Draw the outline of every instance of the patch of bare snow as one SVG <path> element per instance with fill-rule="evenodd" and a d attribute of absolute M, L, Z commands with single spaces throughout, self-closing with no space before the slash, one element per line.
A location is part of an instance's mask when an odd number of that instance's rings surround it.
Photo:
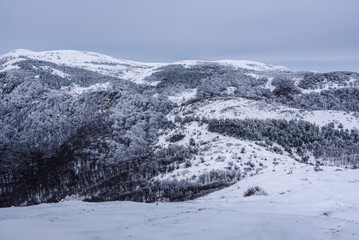
<path fill-rule="evenodd" d="M 188 115 L 192 115 L 201 117 L 222 119 L 226 118 L 235 119 L 255 118 L 260 119 L 270 119 L 303 120 L 322 126 L 332 122 L 337 124 L 342 123 L 345 129 L 359 129 L 359 119 L 356 114 L 350 112 L 330 110 L 322 110 L 308 111 L 300 109 L 291 108 L 284 106 L 240 98 L 217 98 L 219 99 L 210 100 L 203 102 L 199 102 L 194 106 L 191 105 L 182 107 L 182 111 L 180 115 L 187 112 L 193 112 Z"/>
<path fill-rule="evenodd" d="M 233 170 L 240 171 L 242 176 L 251 176 L 260 172 L 267 168 L 271 170 L 276 169 L 277 165 L 281 164 L 287 166 L 288 171 L 299 163 L 292 158 L 286 155 L 281 155 L 267 149 L 252 142 L 213 133 L 208 131 L 206 124 L 200 126 L 198 122 L 191 122 L 181 127 L 168 132 L 160 136 L 158 144 L 161 148 L 167 147 L 170 143 L 168 140 L 172 135 L 180 133 L 186 136 L 182 139 L 174 144 L 189 146 L 190 139 L 192 138 L 196 144 L 198 151 L 190 160 L 191 166 L 186 166 L 186 163 L 182 163 L 178 169 L 158 177 L 160 179 L 177 179 L 198 180 L 197 177 L 204 173 L 214 170 Z"/>
<path fill-rule="evenodd" d="M 52 69 L 51 72 L 51 74 L 53 74 L 61 77 L 64 78 L 68 77 L 69 75 L 57 69 Z"/>
<path fill-rule="evenodd" d="M 178 94 L 171 96 L 168 97 L 169 100 L 175 103 L 180 104 L 189 100 L 196 97 L 197 91 L 197 89 L 195 88 L 193 89 L 188 89 Z"/>
<path fill-rule="evenodd" d="M 108 82 L 104 82 L 106 83 L 97 83 L 88 87 L 82 87 L 75 84 L 73 86 L 67 87 L 62 87 L 62 90 L 67 92 L 68 94 L 73 95 L 80 95 L 86 92 L 104 90 L 110 88 L 111 84 Z"/>
<path fill-rule="evenodd" d="M 266 82 L 265 88 L 271 90 L 269 91 L 273 91 L 275 88 L 276 87 L 272 85 L 272 80 L 275 78 L 273 77 L 269 77 L 267 83 Z"/>

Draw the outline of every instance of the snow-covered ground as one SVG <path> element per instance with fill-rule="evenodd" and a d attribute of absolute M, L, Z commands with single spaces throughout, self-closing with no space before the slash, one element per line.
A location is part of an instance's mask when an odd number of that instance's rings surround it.
<path fill-rule="evenodd" d="M 175 179 L 179 180 L 183 179 L 193 181 L 199 181 L 201 175 L 213 171 L 233 171 L 249 177 L 262 172 L 266 169 L 275 170 L 278 165 L 284 165 L 288 171 L 294 168 L 300 163 L 295 160 L 301 160 L 300 156 L 290 156 L 280 145 L 267 146 L 260 142 L 243 140 L 207 131 L 207 125 L 195 121 L 184 124 L 176 123 L 176 128 L 161 133 L 157 144 L 161 149 L 166 148 L 171 144 L 177 144 L 187 147 L 191 145 L 190 140 L 198 151 L 188 161 L 178 164 L 174 164 L 171 171 L 156 177 L 156 179 Z M 211 119 L 215 118 L 220 119 L 269 119 L 304 120 L 322 126 L 332 122 L 338 127 L 341 122 L 344 129 L 359 129 L 359 118 L 357 114 L 340 111 L 307 111 L 269 103 L 239 98 L 222 98 L 220 97 L 189 104 L 185 104 L 175 109 L 168 115 L 168 119 L 174 121 L 176 117 L 197 117 L 200 119 L 204 117 Z M 170 138 L 177 135 L 183 135 L 182 139 L 172 143 Z M 309 162 L 314 163 L 321 160 L 316 159 L 311 155 L 309 155 Z M 283 153 L 274 151 L 275 147 L 282 150 Z M 189 94 L 182 96 L 189 96 Z"/>
<path fill-rule="evenodd" d="M 267 171 L 261 174 L 245 179 L 230 187 L 193 201 L 177 203 L 152 203 L 116 202 L 88 203 L 75 200 L 66 201 L 56 204 L 42 204 L 37 206 L 4 208 L 0 209 L 0 239 L 9 240 L 21 240 L 25 239 L 44 240 L 61 240 L 66 239 L 77 240 L 144 239 L 148 240 L 175 239 L 278 239 L 324 239 L 359 239 L 359 171 L 338 169 L 334 167 L 323 167 L 323 171 L 315 172 L 312 166 L 302 165 L 289 173 L 279 166 L 277 171 Z M 243 197 L 243 191 L 254 186 L 260 186 L 268 193 L 264 196 Z"/>
<path fill-rule="evenodd" d="M 81 87 L 75 84 L 73 86 L 67 87 L 62 87 L 61 89 L 64 93 L 72 95 L 78 95 L 82 94 L 86 92 L 97 91 L 109 89 L 111 86 L 112 85 L 108 82 L 104 82 L 106 83 L 97 83 L 92 85 L 88 87 Z"/>
<path fill-rule="evenodd" d="M 195 88 L 193 89 L 188 89 L 182 92 L 175 95 L 171 96 L 168 97 L 169 100 L 175 103 L 180 104 L 193 98 L 195 98 L 195 97 L 197 93 L 197 89 Z"/>
<path fill-rule="evenodd" d="M 186 166 L 187 162 L 179 164 L 178 168 L 166 174 L 163 174 L 155 178 L 162 179 L 175 179 L 179 180 L 183 179 L 197 181 L 199 176 L 204 173 L 208 173 L 213 170 L 224 170 L 240 171 L 242 176 L 252 176 L 256 174 L 261 173 L 266 169 L 270 171 L 275 171 L 278 165 L 283 165 L 289 171 L 296 167 L 299 163 L 290 156 L 276 153 L 262 146 L 258 145 L 251 141 L 247 141 L 214 133 L 208 131 L 205 124 L 201 126 L 196 122 L 192 122 L 181 127 L 180 133 L 186 136 L 181 140 L 176 142 L 176 144 L 188 146 L 191 138 L 195 141 L 198 151 L 189 161 L 192 164 Z M 158 145 L 165 149 L 170 144 L 168 138 L 176 133 L 177 129 L 160 136 Z"/>
<path fill-rule="evenodd" d="M 325 110 L 309 111 L 282 106 L 274 103 L 269 103 L 241 98 L 217 98 L 200 102 L 182 107 L 180 115 L 187 116 L 197 116 L 201 117 L 222 119 L 226 118 L 233 119 L 244 119 L 248 118 L 267 119 L 287 119 L 285 120 L 299 119 L 313 123 L 322 126 L 332 122 L 337 124 L 342 123 L 344 127 L 348 129 L 359 128 L 359 119 L 354 112 L 350 112 L 329 110 Z"/>

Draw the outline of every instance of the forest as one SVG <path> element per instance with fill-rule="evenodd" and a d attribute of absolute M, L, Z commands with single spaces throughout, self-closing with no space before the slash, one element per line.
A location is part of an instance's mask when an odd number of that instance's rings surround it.
<path fill-rule="evenodd" d="M 283 105 L 306 110 L 335 110 L 359 112 L 359 77 L 357 73 L 340 72 L 317 74 L 301 72 L 261 72 L 210 63 L 185 67 L 181 65 L 170 65 L 162 67 L 144 80 L 149 83 L 160 82 L 156 85 L 140 84 L 79 68 L 65 66 L 43 61 L 27 59 L 18 63 L 17 68 L 0 73 L 0 207 L 30 205 L 45 202 L 56 202 L 72 194 L 89 201 L 128 200 L 150 202 L 159 200 L 178 201 L 191 199 L 231 184 L 241 179 L 241 172 L 236 170 L 216 170 L 205 172 L 194 181 L 190 179 L 178 180 L 158 180 L 156 176 L 173 171 L 196 154 L 198 146 L 194 143 L 186 145 L 177 144 L 184 136 L 173 136 L 168 147 L 160 149 L 156 144 L 162 131 L 176 129 L 176 122 L 168 119 L 167 115 L 175 109 L 180 108 L 180 104 L 170 101 L 169 96 L 187 89 L 198 89 L 194 101 L 204 101 L 209 98 L 230 96 Z M 249 119 L 245 120 L 193 119 L 208 125 L 209 131 L 252 141 L 264 141 L 269 146 L 277 144 L 290 154 L 300 156 L 299 161 L 306 161 L 310 154 L 324 162 L 338 162 L 357 167 L 359 148 L 358 130 L 348 130 L 332 124 L 322 127 L 304 121 L 266 120 Z M 342 88 L 330 88 L 317 92 L 305 92 L 306 90 L 315 89 L 328 82 L 342 86 Z M 265 86 L 271 78 L 273 91 Z M 54 69 L 61 71 L 64 75 L 54 75 Z M 296 78 L 304 78 L 298 84 L 294 83 Z M 83 92 L 77 93 L 73 88 L 81 88 Z M 254 78 L 253 73 L 262 75 Z M 98 88 L 90 90 L 97 83 Z"/>

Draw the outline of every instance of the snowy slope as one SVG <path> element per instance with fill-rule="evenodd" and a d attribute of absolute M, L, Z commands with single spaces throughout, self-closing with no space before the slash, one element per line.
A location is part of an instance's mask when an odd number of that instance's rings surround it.
<path fill-rule="evenodd" d="M 276 169 L 278 165 L 284 165 L 289 172 L 299 163 L 289 156 L 279 154 L 269 150 L 250 141 L 246 141 L 226 136 L 220 135 L 207 131 L 206 125 L 199 126 L 198 122 L 193 122 L 185 125 L 180 131 L 187 136 L 175 143 L 181 145 L 188 146 L 191 138 L 193 138 L 198 147 L 198 153 L 193 156 L 190 160 L 191 166 L 186 166 L 186 163 L 182 163 L 179 168 L 169 173 L 159 176 L 158 179 L 175 179 L 179 180 L 183 179 L 197 181 L 199 176 L 204 173 L 208 173 L 212 171 L 220 170 L 224 171 L 228 170 L 237 171 L 242 177 L 249 177 L 261 173 L 267 169 L 271 171 Z M 164 134 L 160 137 L 158 145 L 163 148 L 168 146 L 169 143 L 167 139 L 177 131 L 177 129 Z"/>
<path fill-rule="evenodd" d="M 172 166 L 173 170 L 157 177 L 154 179 L 165 180 L 163 179 L 174 180 L 201 181 L 202 177 L 201 175 L 210 173 L 211 171 L 234 172 L 243 178 L 247 178 L 268 171 L 276 171 L 278 166 L 282 166 L 289 172 L 296 168 L 300 164 L 297 160 L 302 158 L 295 155 L 291 156 L 280 146 L 275 144 L 271 147 L 261 145 L 254 141 L 243 140 L 207 131 L 207 125 L 194 121 L 183 124 L 176 122 L 176 128 L 169 131 L 161 132 L 157 146 L 161 149 L 166 148 L 171 144 L 170 137 L 180 134 L 184 136 L 181 140 L 175 142 L 175 144 L 187 147 L 191 146 L 191 140 L 193 141 L 198 152 L 185 162 Z M 236 98 L 228 97 L 224 98 L 219 97 L 186 104 L 176 108 L 168 115 L 168 119 L 175 122 L 176 117 L 184 118 L 189 117 L 200 119 L 204 117 L 208 119 L 271 119 L 304 120 L 320 126 L 326 125 L 333 122 L 337 127 L 342 123 L 344 129 L 359 129 L 359 116 L 353 112 L 320 110 L 316 111 L 307 111 L 300 109 L 291 108 L 273 103 L 269 103 L 240 98 Z M 283 150 L 282 154 L 274 152 L 273 146 Z M 310 162 L 314 163 L 319 160 L 310 155 Z"/>
<path fill-rule="evenodd" d="M 328 80 L 325 81 L 320 83 L 315 89 L 302 89 L 302 93 L 318 93 L 325 90 L 335 89 L 349 87 L 347 86 L 358 87 L 359 85 L 359 80 L 358 76 L 351 76 L 349 80 L 341 83 L 340 84 L 336 82 L 328 82 Z"/>
<path fill-rule="evenodd" d="M 97 83 L 88 87 L 81 87 L 76 85 L 69 87 L 62 87 L 61 89 L 64 93 L 69 94 L 75 96 L 75 95 L 79 95 L 86 92 L 95 91 L 99 91 L 109 89 L 111 86 L 109 82 L 105 82 L 107 83 Z"/>
<path fill-rule="evenodd" d="M 147 239 L 151 240 L 184 239 L 299 239 L 354 239 L 359 239 L 359 170 L 344 170 L 325 166 L 324 171 L 316 172 L 310 166 L 301 166 L 289 174 L 283 170 L 271 171 L 246 179 L 230 187 L 193 201 L 178 203 L 154 203 L 148 204 L 129 202 L 86 203 L 74 200 L 66 201 L 56 204 L 43 204 L 35 206 L 0 209 L 0 239 L 24 240 L 22 239 L 51 240 L 69 239 L 76 240 L 84 240 L 101 239 L 105 240 L 120 239 Z M 266 196 L 243 197 L 243 193 L 246 189 L 257 185 L 261 187 L 267 192 Z"/>
<path fill-rule="evenodd" d="M 201 61 L 195 60 L 188 60 L 171 63 L 145 63 L 119 59 L 97 53 L 92 52 L 69 50 L 46 51 L 42 52 L 35 52 L 23 49 L 18 49 L 0 57 L 0 61 L 6 62 L 0 66 L 0 72 L 18 68 L 17 63 L 24 60 L 29 59 L 45 61 L 65 66 L 82 68 L 88 70 L 97 72 L 109 76 L 121 78 L 132 81 L 139 84 L 144 84 L 156 85 L 156 82 L 145 82 L 144 79 L 152 74 L 160 67 L 171 65 L 177 65 L 191 66 L 203 63 L 218 63 L 224 65 L 232 66 L 236 68 L 241 68 L 258 71 L 285 71 L 289 69 L 281 66 L 276 66 L 252 61 L 238 60 Z M 58 74 L 61 76 L 60 72 L 54 72 L 54 74 Z"/>
<path fill-rule="evenodd" d="M 173 102 L 179 104 L 180 104 L 196 97 L 197 91 L 197 89 L 195 88 L 193 89 L 189 89 L 187 90 L 172 96 L 169 96 L 168 99 Z"/>
<path fill-rule="evenodd" d="M 287 119 L 285 120 L 299 119 L 313 123 L 322 126 L 332 122 L 336 124 L 342 123 L 345 129 L 359 129 L 359 117 L 353 112 L 326 110 L 307 111 L 302 109 L 291 108 L 274 103 L 269 104 L 264 101 L 257 101 L 240 98 L 232 98 L 216 98 L 195 103 L 183 106 L 182 107 L 178 116 L 197 116 L 201 117 L 223 119 L 227 118 L 232 119 L 244 119 L 248 118 L 265 119 Z"/>
<path fill-rule="evenodd" d="M 155 69 L 163 65 L 163 64 L 142 63 L 126 60 L 118 59 L 98 53 L 81 51 L 67 50 L 36 52 L 22 49 L 18 49 L 2 56 L 1 58 L 8 60 L 0 71 L 9 70 L 16 67 L 17 62 L 27 59 L 46 61 L 61 65 L 82 68 L 88 70 L 97 72 L 106 75 L 130 80 L 139 84 L 143 83 L 143 79 L 147 76 L 151 75 Z"/>
<path fill-rule="evenodd" d="M 179 61 L 172 63 L 175 64 L 179 64 L 187 66 L 191 66 L 203 63 L 217 63 L 228 66 L 232 66 L 232 67 L 245 69 L 259 71 L 287 71 L 289 70 L 285 67 L 281 66 L 277 66 L 269 64 L 262 63 L 254 61 L 244 60 L 222 60 L 212 61 L 192 60 L 182 60 L 184 61 Z"/>

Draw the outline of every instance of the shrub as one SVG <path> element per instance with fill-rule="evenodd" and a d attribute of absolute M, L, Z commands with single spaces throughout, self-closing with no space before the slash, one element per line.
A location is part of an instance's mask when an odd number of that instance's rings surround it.
<path fill-rule="evenodd" d="M 254 186 L 256 187 L 251 187 L 246 190 L 243 195 L 245 197 L 247 197 L 257 195 L 267 195 L 267 194 L 263 189 L 258 186 Z"/>
<path fill-rule="evenodd" d="M 169 138 L 170 143 L 171 142 L 176 142 L 181 140 L 186 136 L 182 134 L 176 134 L 172 136 Z"/>
<path fill-rule="evenodd" d="M 190 146 L 195 146 L 196 144 L 194 139 L 192 138 L 190 138 L 189 143 Z"/>
<path fill-rule="evenodd" d="M 283 154 L 283 153 L 282 149 L 278 148 L 280 147 L 274 146 L 273 149 L 274 152 L 279 154 Z"/>
<path fill-rule="evenodd" d="M 242 147 L 241 152 L 241 153 L 245 153 L 246 152 L 245 147 Z"/>
<path fill-rule="evenodd" d="M 188 168 L 192 166 L 191 162 L 187 161 L 186 160 L 185 167 Z"/>

